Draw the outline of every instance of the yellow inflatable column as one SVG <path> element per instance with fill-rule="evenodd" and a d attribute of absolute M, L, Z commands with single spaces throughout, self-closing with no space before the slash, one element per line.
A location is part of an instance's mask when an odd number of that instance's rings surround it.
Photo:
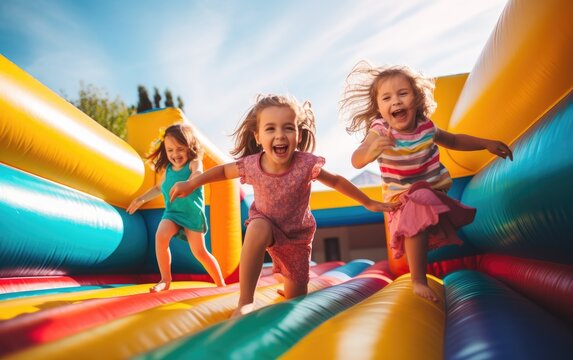
<path fill-rule="evenodd" d="M 434 97 L 437 103 L 437 109 L 431 118 L 436 125 L 441 129 L 448 130 L 450 119 L 469 74 L 464 74 L 460 74 L 448 76 L 443 76 L 436 78 Z M 451 157 L 445 148 L 439 147 L 440 153 L 440 161 L 448 170 L 453 178 L 474 175 L 469 171 L 455 162 Z"/>
<path fill-rule="evenodd" d="M 237 180 L 228 180 L 205 185 L 205 196 L 206 206 L 210 206 L 209 226 L 211 237 L 211 248 L 213 255 L 218 259 L 224 278 L 237 271 L 242 243 L 240 207 L 240 188 Z M 194 132 L 205 152 L 203 160 L 204 170 L 231 161 L 226 157 L 188 120 L 179 108 L 166 108 L 160 110 L 150 111 L 129 117 L 127 125 L 128 135 L 128 141 L 142 157 L 148 152 L 151 142 L 159 136 L 159 129 L 167 127 L 176 122 L 184 122 L 193 126 Z M 156 174 L 146 165 L 146 174 L 143 184 L 135 196 L 145 191 L 157 181 Z M 161 196 L 145 204 L 141 209 L 164 208 L 164 201 Z"/>
<path fill-rule="evenodd" d="M 508 2 L 495 28 L 471 73 L 465 85 L 447 130 L 456 133 L 465 133 L 480 137 L 499 139 L 510 144 L 518 138 L 542 116 L 573 89 L 573 72 L 572 68 L 573 50 L 573 1 L 552 0 L 538 1 L 514 1 Z M 473 174 L 477 172 L 495 156 L 486 151 L 449 151 L 455 161 Z"/>

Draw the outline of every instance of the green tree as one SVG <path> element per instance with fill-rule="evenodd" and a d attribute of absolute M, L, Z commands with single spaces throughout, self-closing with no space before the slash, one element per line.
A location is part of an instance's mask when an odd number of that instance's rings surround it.
<path fill-rule="evenodd" d="M 80 81 L 79 99 L 70 101 L 70 102 L 101 125 L 119 137 L 125 140 L 127 135 L 126 125 L 128 117 L 134 113 L 133 107 L 128 107 L 118 96 L 112 101 L 105 91 L 90 84 L 86 85 Z"/>
<path fill-rule="evenodd" d="M 171 91 L 168 89 L 166 89 L 165 92 L 165 107 L 174 107 L 173 97 Z"/>
<path fill-rule="evenodd" d="M 137 89 L 138 93 L 137 113 L 138 113 L 156 108 L 161 108 L 161 103 L 162 97 L 160 92 L 157 87 L 153 87 L 154 91 L 153 96 L 153 104 L 151 101 L 147 91 L 146 87 L 142 85 L 138 85 Z M 173 93 L 169 89 L 165 89 L 163 96 L 164 100 L 164 107 L 174 107 L 175 105 Z M 177 103 L 177 107 L 183 110 L 184 104 L 181 96 L 176 96 Z"/>
<path fill-rule="evenodd" d="M 137 113 L 152 109 L 154 107 L 153 106 L 149 98 L 149 96 L 147 90 L 144 86 L 140 85 L 138 87 L 138 96 Z"/>
<path fill-rule="evenodd" d="M 160 102 L 161 104 L 161 96 L 157 87 L 154 87 L 154 104 L 155 108 L 159 108 L 161 107 Z"/>

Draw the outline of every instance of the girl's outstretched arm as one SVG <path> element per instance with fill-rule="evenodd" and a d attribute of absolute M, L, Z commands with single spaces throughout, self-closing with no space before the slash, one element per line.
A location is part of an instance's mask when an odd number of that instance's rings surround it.
<path fill-rule="evenodd" d="M 172 202 L 175 198 L 187 196 L 199 187 L 209 183 L 231 179 L 239 177 L 239 170 L 236 162 L 226 164 L 217 166 L 216 166 L 197 176 L 185 181 L 181 181 L 174 184 L 170 191 L 170 199 Z"/>
<path fill-rule="evenodd" d="M 513 155 L 511 149 L 504 143 L 500 141 L 476 137 L 464 134 L 453 134 L 443 130 L 438 129 L 434 139 L 435 143 L 449 149 L 465 151 L 482 150 L 486 150 L 500 157 L 505 158 L 509 157 L 510 160 L 513 160 Z"/>
<path fill-rule="evenodd" d="M 370 211 L 379 212 L 384 212 L 396 210 L 400 204 L 398 203 L 383 203 L 370 198 L 353 184 L 345 178 L 339 175 L 333 174 L 327 171 L 323 167 L 317 177 L 318 181 L 357 201 Z"/>
<path fill-rule="evenodd" d="M 153 199 L 161 194 L 161 186 L 164 180 L 165 176 L 165 172 L 163 172 L 159 182 L 144 193 L 131 201 L 130 205 L 125 209 L 129 214 L 133 214 L 137 209 L 147 202 Z"/>
<path fill-rule="evenodd" d="M 383 150 L 392 147 L 394 144 L 395 140 L 389 137 L 379 135 L 373 131 L 369 131 L 365 139 L 353 153 L 351 159 L 351 163 L 355 168 L 359 169 L 376 160 Z"/>

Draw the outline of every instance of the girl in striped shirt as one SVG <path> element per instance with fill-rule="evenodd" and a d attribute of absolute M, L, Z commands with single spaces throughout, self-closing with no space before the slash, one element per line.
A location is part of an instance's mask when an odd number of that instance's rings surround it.
<path fill-rule="evenodd" d="M 365 132 L 365 138 L 352 155 L 352 163 L 355 168 L 360 168 L 377 159 L 382 174 L 384 202 L 401 202 L 400 208 L 388 215 L 390 245 L 395 259 L 407 253 L 414 293 L 428 300 L 437 301 L 437 296 L 428 286 L 425 272 L 427 263 L 426 254 L 428 250 L 449 244 L 460 244 L 461 240 L 457 237 L 456 229 L 473 221 L 475 210 L 446 195 L 452 181 L 448 171 L 439 161 L 438 145 L 450 149 L 468 151 L 485 149 L 498 156 L 512 160 L 512 152 L 504 142 L 459 134 L 453 134 L 437 128 L 429 118 L 436 106 L 433 96 L 434 81 L 405 66 L 374 67 L 362 60 L 354 68 L 348 77 L 344 96 L 341 102 L 341 112 L 349 115 L 348 133 Z"/>

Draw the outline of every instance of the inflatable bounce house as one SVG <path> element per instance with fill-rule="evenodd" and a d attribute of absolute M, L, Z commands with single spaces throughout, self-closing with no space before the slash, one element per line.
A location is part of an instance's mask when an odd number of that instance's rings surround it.
<path fill-rule="evenodd" d="M 133 197 L 157 180 L 141 158 L 160 127 L 186 119 L 178 109 L 168 108 L 135 115 L 128 122 L 129 141 L 122 141 L 5 58 L 0 56 L 0 359 L 118 359 L 135 358 L 226 359 L 573 359 L 573 144 L 573 2 L 556 0 L 538 1 L 511 0 L 507 5 L 471 73 L 438 78 L 436 93 L 439 109 L 433 119 L 445 130 L 498 139 L 512 145 L 514 162 L 495 159 L 487 151 L 465 152 L 441 150 L 442 160 L 456 179 L 450 195 L 479 210 L 473 223 L 460 230 L 464 246 L 443 248 L 429 253 L 429 284 L 441 297 L 438 304 L 414 296 L 404 261 L 326 261 L 312 264 L 309 295 L 286 301 L 275 292 L 280 287 L 265 267 L 256 291 L 256 312 L 229 320 L 238 298 L 237 273 L 241 244 L 241 191 L 236 181 L 223 181 L 205 187 L 210 228 L 206 240 L 230 285 L 217 289 L 191 254 L 185 241 L 172 240 L 174 282 L 169 292 L 149 293 L 148 288 L 159 278 L 154 256 L 154 236 L 162 210 L 161 198 L 130 216 L 124 210 Z M 327 194 L 313 194 L 312 209 L 323 224 L 357 224 L 363 216 L 350 201 Z M 197 131 L 207 151 L 204 167 L 208 168 L 229 160 Z M 380 188 L 364 190 L 379 197 Z M 370 221 L 384 222 L 381 215 Z"/>

